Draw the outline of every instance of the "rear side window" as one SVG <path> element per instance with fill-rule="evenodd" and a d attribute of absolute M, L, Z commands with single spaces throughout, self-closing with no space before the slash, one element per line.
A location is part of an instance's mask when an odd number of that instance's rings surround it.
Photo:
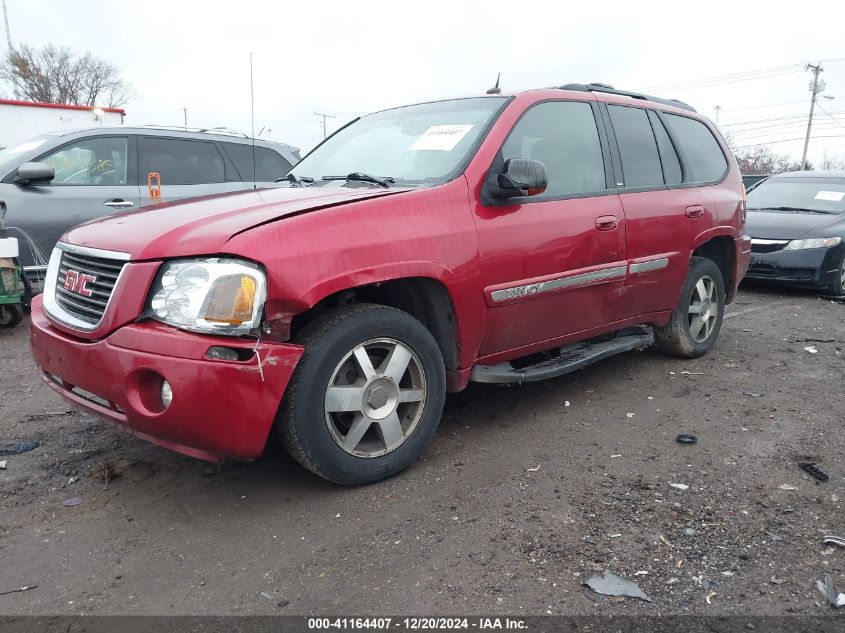
<path fill-rule="evenodd" d="M 657 140 L 658 148 L 660 154 L 663 167 L 664 181 L 669 185 L 679 184 L 683 182 L 682 170 L 677 153 L 665 128 L 659 118 L 653 111 L 649 111 L 649 118 Z"/>
<path fill-rule="evenodd" d="M 598 132 L 592 109 L 588 103 L 555 101 L 538 104 L 528 110 L 514 127 L 502 148 L 503 160 L 514 158 L 529 158 L 542 162 L 546 169 L 548 180 L 546 195 L 562 196 L 606 189 L 604 164 Z"/>
<path fill-rule="evenodd" d="M 610 105 L 608 108 L 620 155 L 625 187 L 637 187 L 660 186 L 664 184 L 663 175 L 655 137 L 645 109 Z"/>
<path fill-rule="evenodd" d="M 226 182 L 225 169 L 223 158 L 214 143 L 179 139 L 152 137 L 139 137 L 140 159 L 140 173 L 143 182 L 149 172 L 156 172 L 160 174 L 162 185 L 187 185 L 221 183 Z"/>
<path fill-rule="evenodd" d="M 680 150 L 684 156 L 687 169 L 686 181 L 702 183 L 720 180 L 728 168 L 728 163 L 717 141 L 707 126 L 700 121 L 687 117 L 664 113 L 665 120 L 678 142 Z"/>
<path fill-rule="evenodd" d="M 290 170 L 292 165 L 277 152 L 265 147 L 255 146 L 255 179 L 259 182 L 271 182 L 281 177 Z M 246 182 L 251 182 L 253 178 L 252 155 L 252 146 L 247 144 L 223 143 L 224 149 L 234 164 L 242 180 Z"/>

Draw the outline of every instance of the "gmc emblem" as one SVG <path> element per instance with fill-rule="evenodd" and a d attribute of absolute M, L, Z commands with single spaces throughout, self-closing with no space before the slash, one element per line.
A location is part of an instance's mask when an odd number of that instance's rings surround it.
<path fill-rule="evenodd" d="M 90 282 L 96 282 L 96 276 L 69 269 L 67 269 L 63 286 L 67 290 L 85 297 L 91 297 L 92 291 L 86 286 Z"/>

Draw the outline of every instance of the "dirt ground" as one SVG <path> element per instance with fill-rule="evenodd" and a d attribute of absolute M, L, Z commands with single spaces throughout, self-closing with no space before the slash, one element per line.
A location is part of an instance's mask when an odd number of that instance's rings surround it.
<path fill-rule="evenodd" d="M 681 362 L 650 351 L 625 354 L 564 378 L 513 388 L 476 385 L 448 399 L 444 422 L 422 461 L 392 480 L 356 489 L 339 488 L 309 474 L 289 459 L 270 454 L 255 463 L 214 466 L 144 443 L 68 406 L 42 384 L 29 355 L 26 327 L 0 332 L 0 443 L 37 439 L 38 449 L 10 457 L 0 475 L 0 592 L 37 583 L 30 591 L 0 595 L 0 614 L 569 614 L 834 614 L 815 586 L 827 571 L 845 592 L 845 549 L 823 546 L 824 534 L 845 535 L 844 305 L 801 292 L 746 287 L 730 309 L 717 347 L 705 358 Z M 654 601 L 599 596 L 581 585 L 592 573 L 606 569 L 637 583 Z M 797 467 L 803 461 L 815 462 L 831 479 L 820 484 Z M 679 432 L 698 435 L 696 446 L 677 444 Z M 67 508 L 62 502 L 75 496 L 82 502 Z"/>

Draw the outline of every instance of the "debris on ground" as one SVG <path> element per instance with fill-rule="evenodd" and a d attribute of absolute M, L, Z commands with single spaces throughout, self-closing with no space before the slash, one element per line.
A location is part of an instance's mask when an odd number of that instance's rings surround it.
<path fill-rule="evenodd" d="M 697 443 L 697 436 L 689 434 L 679 434 L 676 438 L 677 442 L 682 444 L 689 445 Z"/>
<path fill-rule="evenodd" d="M 823 544 L 828 544 L 835 545 L 841 547 L 845 547 L 845 537 L 843 537 L 832 535 L 827 535 L 823 537 Z"/>
<path fill-rule="evenodd" d="M 742 395 L 745 395 L 751 397 L 762 397 L 763 394 L 754 392 L 746 391 L 747 392 L 742 392 Z"/>
<path fill-rule="evenodd" d="M 23 442 L 0 445 L 0 455 L 14 455 L 30 451 L 38 447 L 40 442 L 34 441 L 26 441 Z"/>
<path fill-rule="evenodd" d="M 0 469 L 6 469 L 7 467 L 7 462 L 6 460 L 2 460 L 1 462 L 0 460 Z"/>
<path fill-rule="evenodd" d="M 784 483 L 777 487 L 779 488 L 779 489 L 787 491 L 794 491 L 798 490 L 798 488 L 789 484 Z"/>
<path fill-rule="evenodd" d="M 837 608 L 845 605 L 845 594 L 838 593 L 832 577 L 832 573 L 824 573 L 824 581 L 817 580 L 816 584 L 818 589 L 832 607 Z"/>
<path fill-rule="evenodd" d="M 670 483 L 669 485 L 674 488 L 684 491 L 688 489 L 689 487 L 688 485 L 680 483 Z"/>
<path fill-rule="evenodd" d="M 814 463 L 798 463 L 799 467 L 806 472 L 816 479 L 820 481 L 825 482 L 829 480 L 829 476 L 818 468 Z"/>
<path fill-rule="evenodd" d="M 706 602 L 708 605 L 712 604 L 711 599 L 717 595 L 717 593 L 711 590 L 705 598 Z"/>
<path fill-rule="evenodd" d="M 270 600 L 275 600 L 275 596 L 270 592 L 265 591 L 260 593 L 260 595 Z"/>
<path fill-rule="evenodd" d="M 38 584 L 29 585 L 14 589 L 0 592 L 0 596 L 5 595 L 22 592 L 37 588 Z"/>
<path fill-rule="evenodd" d="M 683 375 L 697 376 L 698 375 L 706 375 L 706 373 L 704 372 L 692 372 L 684 370 L 680 373 Z"/>
<path fill-rule="evenodd" d="M 648 602 L 652 602 L 652 598 L 642 591 L 637 583 L 625 579 L 609 571 L 604 571 L 601 575 L 597 574 L 593 574 L 584 584 L 598 594 L 613 596 L 623 596 L 637 598 Z"/>
<path fill-rule="evenodd" d="M 810 345 L 812 346 L 808 346 L 804 347 L 804 350 L 812 354 L 816 354 L 818 351 L 815 347 L 815 346 Z"/>
<path fill-rule="evenodd" d="M 632 418 L 635 417 L 635 413 L 631 412 L 626 413 L 626 415 L 628 418 Z"/>
<path fill-rule="evenodd" d="M 534 472 L 538 471 L 541 467 L 541 465 L 538 465 L 538 466 L 531 468 L 527 468 L 526 471 L 529 472 Z"/>
<path fill-rule="evenodd" d="M 73 507 L 78 505 L 82 503 L 81 498 L 77 497 L 72 497 L 63 501 L 62 505 L 66 507 Z"/>

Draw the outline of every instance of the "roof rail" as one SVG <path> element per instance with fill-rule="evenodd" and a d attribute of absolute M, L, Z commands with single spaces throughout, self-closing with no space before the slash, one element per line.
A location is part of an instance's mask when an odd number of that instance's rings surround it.
<path fill-rule="evenodd" d="M 558 87 L 559 89 L 590 92 L 600 92 L 619 95 L 626 96 L 636 99 L 646 100 L 688 110 L 693 112 L 697 112 L 692 106 L 682 101 L 674 99 L 665 99 L 637 92 L 618 90 L 607 84 L 594 82 L 587 84 L 572 83 L 563 85 Z"/>
<path fill-rule="evenodd" d="M 250 138 L 246 134 L 225 127 L 213 128 L 201 128 L 170 125 L 157 125 L 151 124 L 141 126 L 142 128 L 151 129 L 155 129 L 173 131 L 179 131 L 197 133 L 201 133 L 216 134 L 228 136 L 235 136 L 245 138 Z"/>

